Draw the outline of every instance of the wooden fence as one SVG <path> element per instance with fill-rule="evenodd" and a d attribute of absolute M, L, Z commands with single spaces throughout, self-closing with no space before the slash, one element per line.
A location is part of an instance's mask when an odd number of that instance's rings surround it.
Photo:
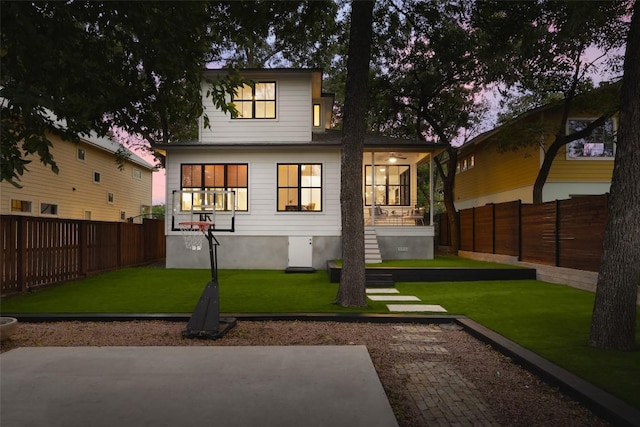
<path fill-rule="evenodd" d="M 0 296 L 24 292 L 34 288 L 56 284 L 98 273 L 125 267 L 137 266 L 163 260 L 166 254 L 164 234 L 164 220 L 146 219 L 140 224 L 121 222 L 104 222 L 20 216 L 4 216 L 0 217 Z"/>
<path fill-rule="evenodd" d="M 519 201 L 488 205 L 459 211 L 460 237 L 460 249 L 467 251 L 517 256 L 520 261 L 598 272 L 608 208 L 608 195 L 602 195 L 559 200 L 538 205 L 523 204 Z M 449 235 L 443 235 L 442 230 L 448 230 L 447 217 L 443 213 L 439 219 L 439 230 L 438 243 L 442 246 L 449 246 Z"/>

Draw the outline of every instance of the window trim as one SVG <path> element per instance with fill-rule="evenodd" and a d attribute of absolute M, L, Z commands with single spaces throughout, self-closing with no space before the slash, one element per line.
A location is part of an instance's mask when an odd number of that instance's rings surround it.
<path fill-rule="evenodd" d="M 381 204 L 384 206 L 411 206 L 411 177 L 412 169 L 410 164 L 375 164 L 374 167 L 385 167 L 385 183 L 383 184 L 376 182 L 375 187 L 384 186 L 385 188 L 385 203 Z M 407 171 L 409 179 L 408 183 L 406 185 L 400 184 L 389 184 L 389 167 L 400 167 L 402 166 L 408 167 Z M 405 187 L 408 195 L 409 200 L 405 200 L 405 204 L 397 203 L 399 204 L 388 204 L 389 200 L 389 186 Z M 367 169 L 373 166 L 370 164 L 365 164 L 364 174 L 365 200 L 365 206 L 373 206 L 370 200 L 368 204 L 366 199 L 367 189 L 370 189 L 372 199 L 374 196 L 373 183 L 369 184 L 366 183 L 367 177 L 371 176 L 371 168 L 367 173 Z M 377 202 L 376 205 L 380 205 Z"/>
<path fill-rule="evenodd" d="M 85 162 L 86 160 L 86 151 L 84 148 L 78 147 L 77 148 L 76 154 L 76 158 L 78 161 Z"/>
<path fill-rule="evenodd" d="M 114 204 L 115 199 L 115 195 L 114 192 L 107 192 L 107 204 Z"/>
<path fill-rule="evenodd" d="M 138 168 L 133 167 L 132 170 L 132 175 L 133 179 L 140 180 L 142 180 L 142 170 Z"/>
<path fill-rule="evenodd" d="M 249 212 L 249 163 L 180 163 L 180 191 L 189 191 L 194 190 L 213 191 L 221 187 L 205 187 L 205 166 L 224 166 L 224 185 L 223 190 L 229 190 L 246 189 L 246 209 L 235 208 L 235 212 Z M 237 186 L 232 188 L 228 186 L 228 166 L 246 166 L 246 187 L 241 187 Z M 194 186 L 186 187 L 183 184 L 183 166 L 201 166 L 201 177 L 200 177 L 202 185 L 199 187 Z M 238 206 L 238 191 L 236 191 L 235 201 Z M 224 212 L 230 212 L 231 210 L 228 206 L 225 206 Z M 226 205 L 227 201 L 225 197 L 224 202 Z"/>
<path fill-rule="evenodd" d="M 101 184 L 101 174 L 99 171 L 95 171 L 94 169 L 92 180 L 94 184 Z"/>
<path fill-rule="evenodd" d="M 574 156 L 570 155 L 570 151 L 573 144 L 585 139 L 583 138 L 568 143 L 565 147 L 565 159 L 569 161 L 614 161 L 617 147 L 617 139 L 618 123 L 616 118 L 612 117 L 607 120 L 607 122 L 611 122 L 612 126 L 612 138 L 613 152 L 611 156 Z M 566 125 L 566 133 L 569 134 L 570 130 L 570 125 L 572 121 L 585 121 L 592 122 L 598 119 L 597 118 L 589 117 L 568 117 Z M 605 145 L 605 142 L 601 143 Z"/>
<path fill-rule="evenodd" d="M 251 99 L 237 99 L 234 92 L 231 96 L 231 103 L 238 104 L 251 102 L 251 117 L 244 117 L 240 115 L 242 108 L 237 108 L 239 115 L 235 117 L 232 117 L 232 120 L 276 120 L 278 117 L 277 107 L 278 103 L 278 85 L 276 80 L 259 80 L 242 86 L 250 86 L 252 91 Z M 273 99 L 263 99 L 255 100 L 255 84 L 274 84 L 274 95 Z M 256 102 L 266 102 L 273 103 L 273 117 L 256 117 Z"/>
<path fill-rule="evenodd" d="M 324 172 L 323 163 L 298 163 L 284 162 L 276 164 L 276 212 L 297 212 L 316 213 L 323 212 L 324 208 L 323 198 L 324 196 L 324 183 L 323 174 Z M 320 175 L 319 173 L 320 182 L 320 186 L 302 186 L 302 166 L 320 166 Z M 308 210 L 303 208 L 304 205 L 301 204 L 303 189 L 319 189 L 320 193 L 320 205 L 319 209 Z M 280 176 L 280 166 L 298 166 L 297 174 L 298 186 L 279 186 Z M 297 205 L 285 205 L 285 209 L 280 209 L 280 189 L 297 189 L 297 197 L 298 201 Z M 296 209 L 292 209 L 291 206 L 296 206 Z"/>

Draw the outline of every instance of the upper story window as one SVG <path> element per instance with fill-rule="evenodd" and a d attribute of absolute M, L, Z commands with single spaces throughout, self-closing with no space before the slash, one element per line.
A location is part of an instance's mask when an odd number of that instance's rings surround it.
<path fill-rule="evenodd" d="M 321 105 L 319 104 L 313 104 L 313 127 L 320 127 L 322 122 L 321 117 Z"/>
<path fill-rule="evenodd" d="M 277 193 L 277 211 L 322 211 L 322 164 L 277 164 L 277 180 L 278 184 Z"/>
<path fill-rule="evenodd" d="M 371 165 L 366 165 L 365 170 L 365 205 L 372 205 L 372 195 L 375 195 L 375 205 L 407 206 L 411 205 L 410 194 L 410 166 L 406 165 L 375 165 L 375 177 L 372 177 L 372 172 Z M 375 182 L 371 181 L 375 178 Z"/>
<path fill-rule="evenodd" d="M 77 159 L 81 161 L 85 161 L 86 155 L 86 153 L 84 149 L 82 148 L 77 148 Z"/>
<path fill-rule="evenodd" d="M 96 171 L 94 171 L 93 174 L 93 182 L 96 183 L 100 183 L 101 181 L 101 173 Z"/>
<path fill-rule="evenodd" d="M 613 159 L 615 154 L 614 146 L 615 140 L 615 128 L 613 119 L 609 119 L 601 126 L 597 128 L 587 137 L 576 140 L 567 144 L 566 153 L 567 159 L 575 160 L 580 159 Z M 594 120 L 588 119 L 569 119 L 567 125 L 567 134 L 569 135 L 582 130 L 588 126 Z"/>
<path fill-rule="evenodd" d="M 133 169 L 133 178 L 139 180 L 143 179 L 142 178 L 142 172 L 140 169 L 134 168 Z"/>
<path fill-rule="evenodd" d="M 205 190 L 209 191 L 220 190 L 231 190 L 235 191 L 235 211 L 248 211 L 248 164 L 183 164 L 181 168 L 181 190 Z M 232 211 L 230 196 L 221 195 L 215 195 L 215 200 L 206 201 L 206 204 L 215 205 L 216 210 Z M 183 200 L 183 209 L 189 209 L 194 201 L 190 200 Z"/>
<path fill-rule="evenodd" d="M 252 84 L 246 84 L 241 87 L 237 88 L 232 99 L 238 111 L 237 119 L 274 119 L 276 116 L 276 82 L 256 82 Z"/>

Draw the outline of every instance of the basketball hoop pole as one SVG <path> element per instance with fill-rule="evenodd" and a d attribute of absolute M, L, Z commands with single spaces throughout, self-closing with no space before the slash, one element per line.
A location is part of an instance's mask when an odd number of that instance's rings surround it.
<path fill-rule="evenodd" d="M 219 319 L 219 290 L 217 260 L 217 249 L 219 242 L 213 235 L 212 228 L 207 228 L 207 231 L 203 230 L 209 244 L 209 254 L 211 270 L 211 281 L 207 284 L 193 313 L 187 325 L 187 329 L 182 335 L 187 338 L 193 338 L 216 339 L 221 338 L 229 330 L 236 325 L 236 318 Z"/>

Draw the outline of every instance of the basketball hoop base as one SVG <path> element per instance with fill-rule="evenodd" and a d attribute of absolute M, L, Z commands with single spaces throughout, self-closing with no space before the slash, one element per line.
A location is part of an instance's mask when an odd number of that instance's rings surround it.
<path fill-rule="evenodd" d="M 182 337 L 192 339 L 208 339 L 215 340 L 221 338 L 231 329 L 236 326 L 237 322 L 236 318 L 219 318 L 219 326 L 217 331 L 193 330 L 188 329 L 182 332 Z"/>

